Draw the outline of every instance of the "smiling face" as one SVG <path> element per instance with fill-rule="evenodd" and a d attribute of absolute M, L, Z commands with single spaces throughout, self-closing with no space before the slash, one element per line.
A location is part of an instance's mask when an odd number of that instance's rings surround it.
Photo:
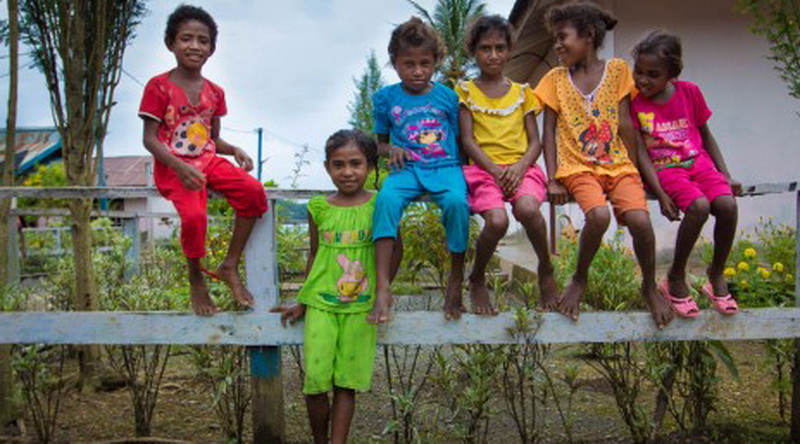
<path fill-rule="evenodd" d="M 580 36 L 579 32 L 572 24 L 565 22 L 556 26 L 554 32 L 555 41 L 554 45 L 554 49 L 562 65 L 569 67 L 573 66 L 586 59 L 591 53 L 595 51 L 593 37 L 590 32 L 585 36 Z"/>
<path fill-rule="evenodd" d="M 401 80 L 404 89 L 411 94 L 424 94 L 430 88 L 430 81 L 434 73 L 437 61 L 434 52 L 430 49 L 423 46 L 421 47 L 413 47 L 402 50 L 397 56 L 394 63 L 394 67 Z"/>
<path fill-rule="evenodd" d="M 168 48 L 175 55 L 177 63 L 180 67 L 190 71 L 197 71 L 201 69 L 204 64 L 212 54 L 214 50 L 208 26 L 197 20 L 187 20 L 179 25 L 177 32 L 173 41 L 168 43 Z"/>
<path fill-rule="evenodd" d="M 362 151 L 353 141 L 334 150 L 330 154 L 329 159 L 325 162 L 325 166 L 328 173 L 339 192 L 345 195 L 352 195 L 359 192 L 362 189 L 370 170 L 367 158 Z"/>
<path fill-rule="evenodd" d="M 637 56 L 635 61 L 633 74 L 636 87 L 643 96 L 652 100 L 667 100 L 671 94 L 671 81 L 672 77 L 666 64 L 658 55 L 645 53 Z"/>
<path fill-rule="evenodd" d="M 510 50 L 505 33 L 499 30 L 491 30 L 480 37 L 476 46 L 474 56 L 481 73 L 491 76 L 501 75 L 509 56 Z"/>

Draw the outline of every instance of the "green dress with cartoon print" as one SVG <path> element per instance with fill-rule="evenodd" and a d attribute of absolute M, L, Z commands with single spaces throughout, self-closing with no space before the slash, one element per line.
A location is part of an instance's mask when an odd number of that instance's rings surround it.
<path fill-rule="evenodd" d="M 298 302 L 328 311 L 340 313 L 357 313 L 371 310 L 375 297 L 375 259 L 374 244 L 372 240 L 372 221 L 376 198 L 374 194 L 367 202 L 356 206 L 336 206 L 330 204 L 325 196 L 314 196 L 307 204 L 308 211 L 317 226 L 318 234 L 318 249 L 310 273 L 298 296 Z"/>

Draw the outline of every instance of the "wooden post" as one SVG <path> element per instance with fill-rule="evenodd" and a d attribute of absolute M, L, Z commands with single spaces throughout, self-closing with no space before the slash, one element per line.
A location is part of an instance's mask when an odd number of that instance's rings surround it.
<path fill-rule="evenodd" d="M 139 226 L 139 217 L 123 218 L 123 232 L 125 236 L 130 238 L 132 243 L 127 252 L 125 257 L 131 262 L 132 267 L 127 276 L 129 278 L 134 275 L 138 274 L 138 268 L 140 251 L 141 237 Z"/>
<path fill-rule="evenodd" d="M 253 434 L 255 443 L 285 443 L 285 429 L 283 389 L 281 370 L 281 349 L 277 346 L 259 346 L 250 348 L 251 373 L 253 392 Z M 269 211 L 256 223 L 245 250 L 247 284 L 255 300 L 254 311 L 265 312 L 278 303 L 278 287 L 275 204 L 275 199 L 269 199 Z"/>
<path fill-rule="evenodd" d="M 800 338 L 796 338 L 794 342 L 795 348 L 792 371 L 792 383 L 793 387 L 792 394 L 791 429 L 790 434 L 793 442 L 800 442 Z M 796 196 L 796 230 L 795 234 L 796 238 L 796 254 L 795 283 L 795 295 L 796 305 L 800 306 L 800 275 L 800 245 L 800 190 L 795 192 Z"/>

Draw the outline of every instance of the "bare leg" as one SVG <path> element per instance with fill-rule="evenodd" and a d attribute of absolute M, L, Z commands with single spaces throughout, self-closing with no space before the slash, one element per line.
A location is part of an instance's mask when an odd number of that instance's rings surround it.
<path fill-rule="evenodd" d="M 539 203 L 533 196 L 523 196 L 516 201 L 513 210 L 516 219 L 522 224 L 539 260 L 537 277 L 540 293 L 540 308 L 547 311 L 556 309 L 559 300 L 558 289 L 554 274 L 554 270 L 549 253 L 547 235 L 547 228 L 545 220 L 541 213 Z"/>
<path fill-rule="evenodd" d="M 713 201 L 711 205 L 711 213 L 716 217 L 716 221 L 714 231 L 714 253 L 711 265 L 707 268 L 707 273 L 709 280 L 713 287 L 714 294 L 718 296 L 724 296 L 728 294 L 727 284 L 723 276 L 724 268 L 734 240 L 735 236 L 738 218 L 738 209 L 734 196 L 720 196 Z"/>
<path fill-rule="evenodd" d="M 482 315 L 487 314 L 492 316 L 498 313 L 491 303 L 485 276 L 487 266 L 493 255 L 500 240 L 505 234 L 508 228 L 509 221 L 505 209 L 491 209 L 481 213 L 485 223 L 476 243 L 476 252 L 473 267 L 469 277 L 470 287 L 470 296 L 473 313 Z"/>
<path fill-rule="evenodd" d="M 686 281 L 686 266 L 692 250 L 708 217 L 710 209 L 709 202 L 704 198 L 698 198 L 687 208 L 683 220 L 680 224 L 677 236 L 673 262 L 668 273 L 669 293 L 675 297 L 684 298 L 690 295 L 689 287 Z"/>
<path fill-rule="evenodd" d="M 306 395 L 305 399 L 310 426 L 315 444 L 328 444 L 328 432 L 330 417 L 330 406 L 327 392 L 322 394 Z"/>
<path fill-rule="evenodd" d="M 391 266 L 395 244 L 395 240 L 391 238 L 380 238 L 375 243 L 376 267 L 376 299 L 372 310 L 367 319 L 367 321 L 374 324 L 388 322 L 392 303 L 392 298 L 390 293 L 391 273 Z"/>
<path fill-rule="evenodd" d="M 200 258 L 187 258 L 190 287 L 190 299 L 193 311 L 198 315 L 205 316 L 210 316 L 220 311 L 215 305 L 209 295 L 201 269 Z"/>
<path fill-rule="evenodd" d="M 351 389 L 347 389 L 338 387 L 334 387 L 334 395 L 331 419 L 331 444 L 346 444 L 349 430 L 352 421 L 355 405 L 355 391 Z"/>
<path fill-rule="evenodd" d="M 623 216 L 633 239 L 634 250 L 642 272 L 642 279 L 641 294 L 650 309 L 653 318 L 658 328 L 663 328 L 671 322 L 674 316 L 671 304 L 657 293 L 655 278 L 655 238 L 651 223 L 647 212 L 643 210 L 634 210 L 626 212 Z"/>
<path fill-rule="evenodd" d="M 251 217 L 242 217 L 236 216 L 235 221 L 234 228 L 227 255 L 215 272 L 220 278 L 231 290 L 234 300 L 244 306 L 252 306 L 254 302 L 254 298 L 243 283 L 239 275 L 238 268 L 244 248 L 255 224 L 255 218 Z"/>
<path fill-rule="evenodd" d="M 585 291 L 588 280 L 588 271 L 592 261 L 602 242 L 603 235 L 607 229 L 610 222 L 610 214 L 607 206 L 592 208 L 585 216 L 586 222 L 579 239 L 579 249 L 576 270 L 570 283 L 565 290 L 557 307 L 558 311 L 576 322 L 579 315 L 579 305 Z"/>
<path fill-rule="evenodd" d="M 451 268 L 445 296 L 444 308 L 446 320 L 455 320 L 460 319 L 462 312 L 464 311 L 462 289 L 464 274 L 464 266 L 465 256 L 464 252 L 458 253 L 451 252 Z"/>

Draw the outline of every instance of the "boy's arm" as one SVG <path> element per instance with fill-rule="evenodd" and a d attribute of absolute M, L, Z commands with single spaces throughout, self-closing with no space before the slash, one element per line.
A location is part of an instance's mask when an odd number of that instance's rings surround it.
<path fill-rule="evenodd" d="M 240 167 L 246 171 L 251 171 L 253 168 L 253 162 L 249 155 L 240 148 L 228 143 L 220 137 L 221 119 L 217 117 L 212 118 L 211 136 L 216 146 L 217 153 L 225 155 L 232 155 Z"/>
<path fill-rule="evenodd" d="M 666 194 L 661 186 L 642 138 L 634 126 L 630 116 L 630 96 L 627 96 L 620 101 L 619 108 L 619 134 L 632 161 L 639 171 L 644 181 L 659 201 L 662 214 L 670 220 L 674 221 L 679 220 L 679 212 L 677 207 L 670 197 Z"/>
<path fill-rule="evenodd" d="M 524 116 L 524 124 L 526 133 L 528 140 L 528 147 L 524 155 L 514 164 L 505 170 L 503 175 L 504 191 L 508 194 L 512 194 L 516 192 L 523 179 L 526 172 L 541 154 L 542 148 L 538 132 L 535 113 L 530 112 Z"/>
<path fill-rule="evenodd" d="M 555 138 L 556 125 L 558 114 L 551 107 L 547 106 L 545 108 L 543 136 L 544 140 L 544 144 L 543 148 L 548 179 L 548 184 L 547 188 L 549 201 L 557 205 L 562 205 L 567 202 L 568 194 L 566 188 L 555 179 L 557 168 L 557 150 Z"/>
<path fill-rule="evenodd" d="M 184 186 L 189 189 L 196 190 L 205 187 L 206 181 L 204 174 L 189 164 L 183 161 L 171 153 L 169 149 L 158 139 L 158 130 L 160 123 L 153 119 L 144 117 L 143 143 L 145 147 L 153 156 L 157 161 L 165 165 L 174 171 Z"/>
<path fill-rule="evenodd" d="M 741 183 L 733 178 L 728 170 L 722 154 L 710 129 L 706 123 L 699 127 L 704 146 L 712 159 L 716 167 L 727 179 L 735 195 L 740 196 L 742 193 L 742 187 Z"/>

